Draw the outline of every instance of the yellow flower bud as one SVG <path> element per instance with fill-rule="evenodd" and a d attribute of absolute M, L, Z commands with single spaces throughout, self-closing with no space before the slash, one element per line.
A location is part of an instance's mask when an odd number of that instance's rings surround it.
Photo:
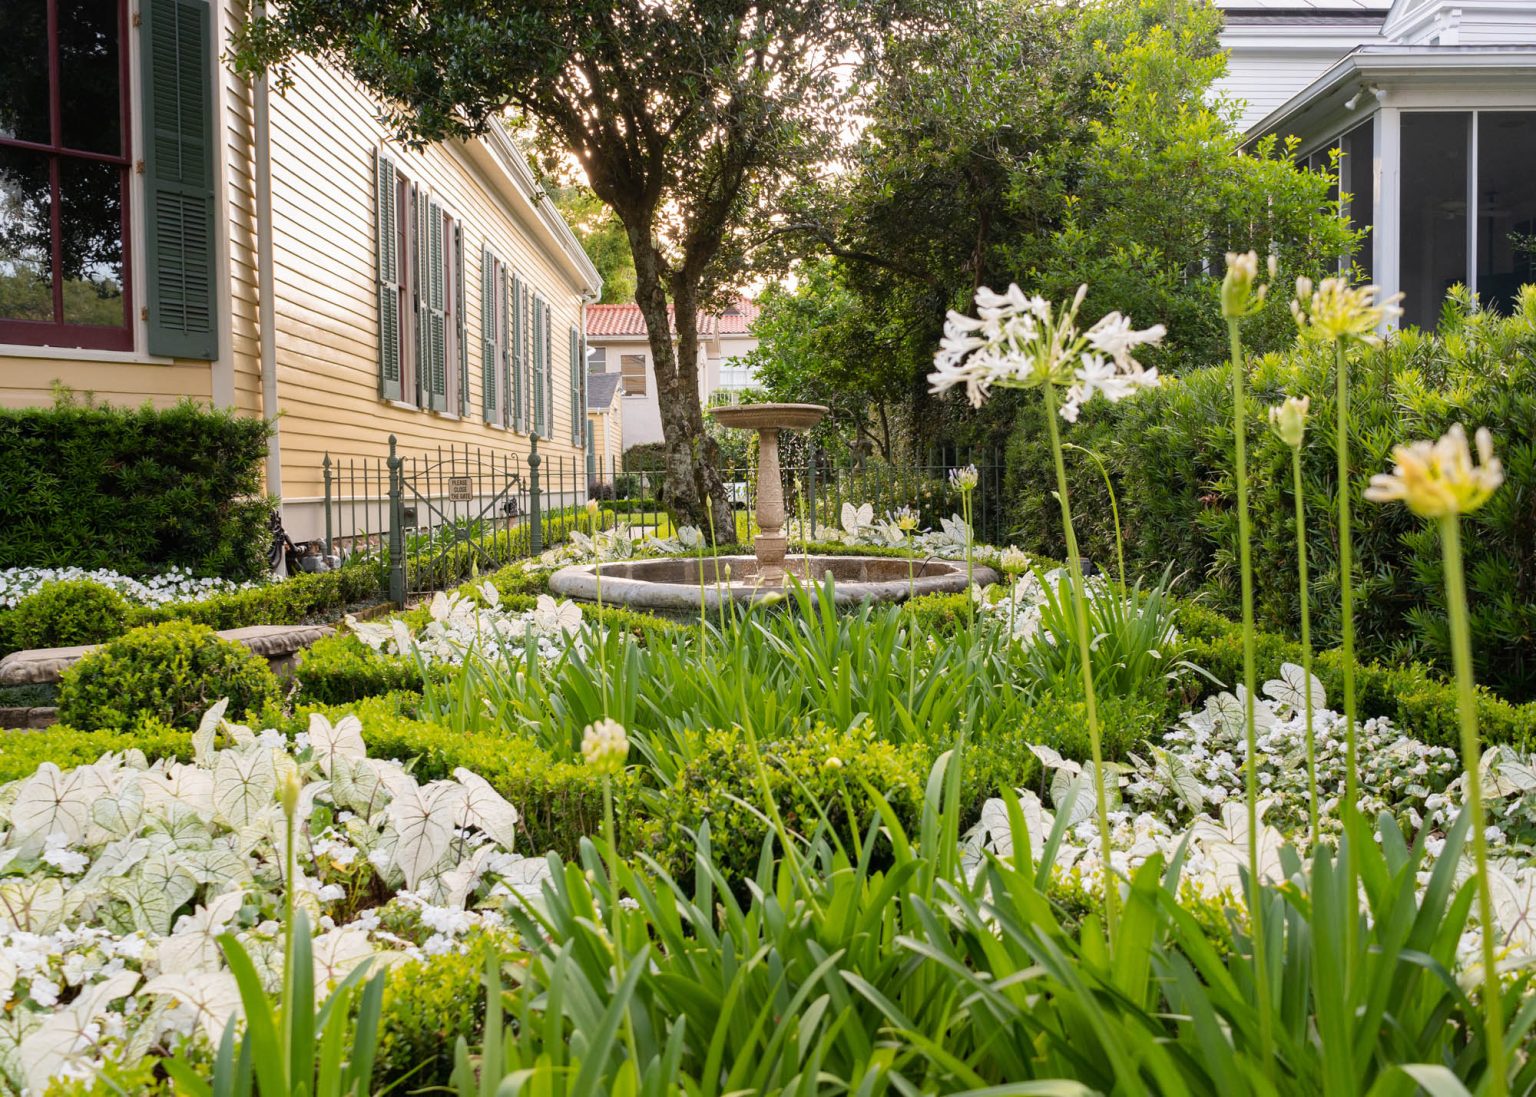
<path fill-rule="evenodd" d="M 1480 428 L 1476 436 L 1479 464 L 1474 465 L 1464 429 L 1456 423 L 1438 442 L 1420 441 L 1393 449 L 1394 473 L 1374 475 L 1365 493 L 1366 499 L 1377 502 L 1402 501 L 1418 516 L 1435 519 L 1471 513 L 1483 505 L 1503 481 L 1502 464 L 1493 453 L 1491 436 L 1486 428 Z"/>
<path fill-rule="evenodd" d="M 611 719 L 603 719 L 587 727 L 583 735 L 581 749 L 585 762 L 599 772 L 613 774 L 621 772 L 627 760 L 629 745 L 626 732 L 622 725 Z"/>
<path fill-rule="evenodd" d="M 1269 409 L 1270 424 L 1276 435 L 1289 446 L 1299 450 L 1303 441 L 1306 421 L 1310 403 L 1308 397 L 1290 397 L 1281 404 Z"/>

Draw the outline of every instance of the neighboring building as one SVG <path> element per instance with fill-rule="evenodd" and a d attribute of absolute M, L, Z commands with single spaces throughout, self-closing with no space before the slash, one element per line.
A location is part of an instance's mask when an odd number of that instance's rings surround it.
<path fill-rule="evenodd" d="M 1449 287 L 1465 283 L 1488 306 L 1507 310 L 1519 285 L 1532 281 L 1536 247 L 1536 11 L 1534 0 L 1399 0 L 1384 6 L 1319 2 L 1259 8 L 1230 4 L 1224 41 L 1232 52 L 1225 92 L 1250 102 L 1247 134 L 1254 139 L 1270 133 L 1300 137 L 1299 158 L 1325 165 L 1330 148 L 1341 148 L 1342 190 L 1350 196 L 1346 212 L 1356 224 L 1371 230 L 1356 261 L 1386 293 L 1405 292 L 1403 323 L 1432 327 Z"/>
<path fill-rule="evenodd" d="M 37 0 L 0 5 L 0 36 L 39 63 L 15 68 L 0 90 L 0 405 L 47 404 L 56 382 L 112 403 L 169 403 L 184 397 L 274 420 L 276 432 L 267 471 L 268 488 L 282 497 L 285 523 L 297 539 L 320 532 L 323 460 L 377 459 L 395 434 L 405 455 L 456 446 L 521 459 L 536 431 L 549 458 L 579 467 L 586 449 L 582 308 L 600 289 L 600 278 L 506 134 L 409 150 L 390 141 L 373 102 L 349 79 L 310 59 L 291 63 L 292 88 L 269 93 L 235 75 L 220 57 L 249 4 L 234 0 Z"/>
<path fill-rule="evenodd" d="M 645 324 L 637 304 L 587 306 L 586 317 L 589 368 L 593 371 L 620 374 L 624 446 L 661 442 L 663 437 L 654 370 Z M 759 342 L 750 332 L 759 312 L 755 303 L 741 298 L 718 315 L 700 314 L 698 318 L 700 340 L 698 362 L 701 401 L 707 406 L 734 401 L 756 382 L 751 369 L 743 361 Z"/>
<path fill-rule="evenodd" d="M 587 475 L 589 482 L 611 483 L 623 453 L 622 400 L 620 386 L 621 376 L 616 373 L 593 372 L 587 375 Z"/>

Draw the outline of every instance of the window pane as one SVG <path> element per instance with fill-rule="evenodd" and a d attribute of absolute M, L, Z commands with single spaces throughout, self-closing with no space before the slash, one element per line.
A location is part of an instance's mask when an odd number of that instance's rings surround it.
<path fill-rule="evenodd" d="M 50 203 L 48 157 L 44 154 L 0 146 L 0 319 L 54 321 L 51 264 Z"/>
<path fill-rule="evenodd" d="M 0 136 L 46 144 L 51 144 L 48 75 L 47 0 L 3 0 L 0 4 Z"/>
<path fill-rule="evenodd" d="M 1370 230 L 1360 242 L 1351 258 L 1363 272 L 1366 280 L 1372 279 L 1372 257 L 1375 233 L 1374 188 L 1374 120 L 1369 120 L 1344 136 L 1342 141 L 1343 155 L 1340 169 L 1343 189 L 1349 196 L 1349 203 L 1346 211 L 1353 228 Z"/>
<path fill-rule="evenodd" d="M 74 324 L 124 326 L 122 214 L 122 197 L 126 170 L 115 165 L 69 158 L 60 158 L 60 185 L 64 322 Z"/>
<path fill-rule="evenodd" d="M 1478 117 L 1477 288 L 1483 304 L 1507 313 L 1511 310 L 1519 285 L 1533 281 L 1533 263 L 1536 259 L 1536 194 L 1531 185 L 1536 176 L 1536 112 L 1481 112 Z"/>
<path fill-rule="evenodd" d="M 1467 213 L 1469 112 L 1428 113 L 1413 112 L 1402 115 L 1401 132 L 1402 193 L 1401 216 L 1401 287 L 1405 294 L 1403 323 L 1433 328 L 1448 289 L 1467 280 Z"/>
<path fill-rule="evenodd" d="M 63 146 L 116 155 L 124 153 L 121 131 L 121 66 L 118 0 L 58 0 L 59 69 Z"/>

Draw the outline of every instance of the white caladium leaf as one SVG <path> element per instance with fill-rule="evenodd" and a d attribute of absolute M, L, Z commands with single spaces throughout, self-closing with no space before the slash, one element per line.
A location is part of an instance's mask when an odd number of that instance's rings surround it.
<path fill-rule="evenodd" d="M 944 540 L 953 545 L 962 546 L 970 542 L 971 538 L 970 526 L 958 514 L 949 518 L 941 518 L 940 523 Z"/>
<path fill-rule="evenodd" d="M 452 839 L 454 820 L 464 797 L 463 787 L 447 781 L 436 781 L 396 797 L 387 808 L 390 824 L 397 837 L 393 858 L 411 888 L 440 869 Z"/>
<path fill-rule="evenodd" d="M 376 954 L 366 932 L 354 927 L 342 927 L 316 936 L 312 943 L 316 1000 L 320 1002 L 335 985 L 343 980 L 359 965 L 370 961 Z"/>
<path fill-rule="evenodd" d="M 102 1034 L 98 1019 L 112 1000 L 126 997 L 139 982 L 137 973 L 121 972 L 99 983 L 87 986 L 70 1006 L 49 1014 L 41 1025 L 28 1034 L 20 1043 L 20 1058 L 26 1065 L 27 1085 L 32 1092 L 41 1093 L 47 1089 L 50 1079 L 72 1065 L 88 1061 Z"/>
<path fill-rule="evenodd" d="M 211 899 L 207 906 L 200 906 L 192 913 L 178 918 L 172 934 L 160 941 L 156 953 L 159 970 L 170 974 L 218 970 L 221 965 L 221 953 L 217 940 L 238 913 L 244 900 L 240 891 L 228 891 Z"/>
<path fill-rule="evenodd" d="M 1529 759 L 1521 757 L 1505 747 L 1491 747 L 1483 757 L 1484 788 L 1487 794 L 1493 797 L 1505 797 L 1524 794 L 1536 791 L 1536 766 Z"/>
<path fill-rule="evenodd" d="M 1072 775 L 1076 775 L 1082 773 L 1082 767 L 1078 762 L 1064 757 L 1052 748 L 1039 744 L 1029 744 L 1029 749 L 1040 761 L 1043 767 L 1049 771 L 1064 771 Z"/>
<path fill-rule="evenodd" d="M 1306 714 L 1307 708 L 1307 683 L 1309 677 L 1301 666 L 1288 662 L 1281 665 L 1279 678 L 1265 681 L 1261 691 L 1275 702 L 1296 713 Z M 1310 678 L 1311 686 L 1311 702 L 1313 711 L 1326 708 L 1326 693 L 1322 682 L 1313 674 Z"/>
<path fill-rule="evenodd" d="M 192 765 L 173 763 L 163 770 L 150 769 L 140 780 L 145 794 L 146 811 L 164 813 L 173 804 L 180 805 L 204 820 L 212 819 L 214 812 L 214 778 L 212 772 Z"/>
<path fill-rule="evenodd" d="M 24 877 L 0 881 L 0 928 L 39 934 L 49 933 L 58 927 L 64 907 L 64 886 L 57 877 Z"/>
<path fill-rule="evenodd" d="M 1528 948 L 1536 941 L 1536 869 L 1502 857 L 1489 866 L 1489 880 L 1494 919 L 1497 924 L 1499 944 L 1504 948 L 1519 943 Z"/>
<path fill-rule="evenodd" d="M 1156 745 L 1150 748 L 1156 762 L 1156 774 L 1191 813 L 1198 813 L 1203 810 L 1205 801 L 1205 788 L 1191 770 L 1184 758 Z"/>
<path fill-rule="evenodd" d="M 90 810 L 92 822 L 108 840 L 125 838 L 137 831 L 144 814 L 145 792 L 136 779 L 123 784 L 114 795 L 106 795 L 93 802 Z"/>
<path fill-rule="evenodd" d="M 362 724 L 354 715 L 347 715 L 334 724 L 322 714 L 316 713 L 310 716 L 308 732 L 310 748 L 323 773 L 328 777 L 332 776 L 333 762 L 338 756 L 353 760 L 365 758 L 367 753 L 362 734 Z"/>
<path fill-rule="evenodd" d="M 172 973 L 163 974 L 149 981 L 141 990 L 141 994 L 152 997 L 162 996 L 189 1007 L 196 1013 L 196 1026 L 215 1042 L 220 1038 L 229 1018 L 240 1009 L 239 989 L 232 974 L 226 970 L 214 972 Z"/>
<path fill-rule="evenodd" d="M 91 866 L 76 887 L 95 885 L 103 881 L 124 875 L 147 857 L 151 851 L 150 843 L 142 838 L 127 838 L 111 842 L 104 846 L 94 859 Z"/>
<path fill-rule="evenodd" d="M 213 761 L 216 738 L 229 703 L 229 698 L 222 698 L 204 714 L 192 739 L 194 762 L 199 767 L 210 768 Z"/>
<path fill-rule="evenodd" d="M 541 857 L 526 857 L 514 854 L 504 854 L 490 858 L 486 867 L 487 872 L 498 877 L 504 886 L 527 899 L 539 898 L 544 882 L 553 878 L 548 859 Z"/>
<path fill-rule="evenodd" d="M 14 832 L 13 845 L 54 834 L 63 834 L 71 844 L 81 841 L 86 833 L 92 804 L 109 790 L 94 767 L 82 766 L 65 773 L 53 762 L 45 762 L 21 786 L 9 812 L 11 825 Z"/>
<path fill-rule="evenodd" d="M 472 826 L 482 831 L 507 850 L 513 850 L 519 818 L 517 811 L 485 779 L 465 768 L 461 767 L 454 770 L 454 776 L 465 790 L 457 821 L 460 827 Z"/>
<path fill-rule="evenodd" d="M 434 902 L 448 907 L 463 908 L 471 892 L 479 884 L 493 858 L 508 855 L 499 854 L 495 846 L 487 844 L 477 847 L 470 855 L 455 866 L 444 871 L 428 882 L 433 885 Z"/>
<path fill-rule="evenodd" d="M 231 849 L 215 847 L 210 849 L 188 852 L 182 860 L 183 866 L 189 875 L 200 884 L 216 890 L 221 890 L 236 883 L 247 883 L 253 878 L 245 857 Z"/>
<path fill-rule="evenodd" d="M 871 525 L 874 520 L 874 512 L 873 507 L 869 502 L 857 507 L 846 501 L 842 507 L 840 518 L 843 529 L 851 536 L 857 537 L 861 530 Z"/>
<path fill-rule="evenodd" d="M 276 779 L 270 755 L 265 751 L 252 750 L 248 752 L 222 751 L 215 762 L 213 793 L 216 819 L 232 827 L 248 826 L 273 802 L 276 789 Z"/>

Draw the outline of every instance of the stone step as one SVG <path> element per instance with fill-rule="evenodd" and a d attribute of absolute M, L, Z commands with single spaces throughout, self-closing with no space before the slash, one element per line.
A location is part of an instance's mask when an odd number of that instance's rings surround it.
<path fill-rule="evenodd" d="M 290 670 L 296 653 L 323 638 L 334 634 L 335 628 L 325 625 L 260 625 L 217 632 L 218 637 L 242 644 L 255 653 L 264 656 L 280 674 Z M 57 683 L 62 673 L 100 645 L 84 645 L 13 652 L 0 660 L 0 687 Z"/>

